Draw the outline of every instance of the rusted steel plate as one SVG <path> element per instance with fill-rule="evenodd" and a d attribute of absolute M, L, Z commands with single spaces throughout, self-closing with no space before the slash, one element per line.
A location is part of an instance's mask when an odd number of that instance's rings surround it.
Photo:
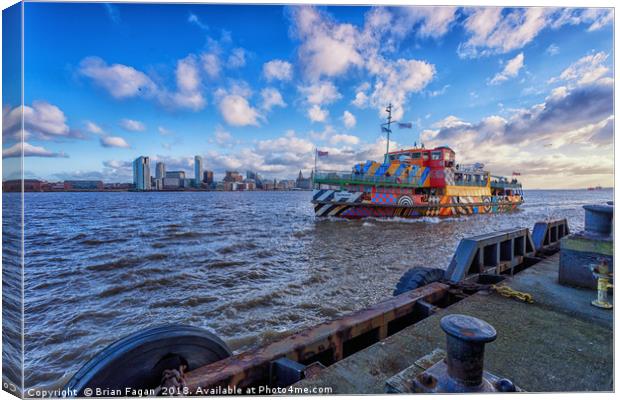
<path fill-rule="evenodd" d="M 196 369 L 186 374 L 186 383 L 191 393 L 199 388 L 203 390 L 219 387 L 245 387 L 266 383 L 269 375 L 269 363 L 283 356 L 302 363 L 325 351 L 331 351 L 331 361 L 337 361 L 343 358 L 343 345 L 346 340 L 357 337 L 378 328 L 378 340 L 386 338 L 388 323 L 402 316 L 412 313 L 417 301 L 422 300 L 431 303 L 439 301 L 447 294 L 449 286 L 436 282 L 423 287 L 386 300 L 371 307 L 307 329 L 272 343 L 264 347 L 242 353 Z"/>

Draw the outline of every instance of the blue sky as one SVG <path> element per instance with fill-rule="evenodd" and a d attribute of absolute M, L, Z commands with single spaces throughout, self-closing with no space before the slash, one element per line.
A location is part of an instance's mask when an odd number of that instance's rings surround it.
<path fill-rule="evenodd" d="M 462 162 L 482 161 L 495 173 L 521 172 L 526 188 L 613 186 L 613 14 L 611 10 L 540 8 L 519 9 L 477 8 L 255 6 L 25 3 L 25 71 L 26 176 L 46 179 L 91 178 L 113 181 L 131 181 L 130 161 L 141 154 L 166 162 L 168 169 L 183 168 L 190 172 L 194 154 L 204 155 L 205 166 L 219 174 L 227 169 L 256 170 L 267 176 L 294 177 L 301 168 L 307 174 L 313 165 L 313 148 L 328 150 L 331 156 L 321 160 L 322 169 L 350 169 L 352 163 L 381 158 L 386 144 L 378 126 L 386 103 L 393 102 L 397 119 L 413 122 L 413 130 L 395 130 L 393 147 L 406 147 L 421 139 L 428 145 L 449 144 Z M 3 157 L 15 156 L 15 116 L 19 111 L 19 98 L 3 96 Z"/>

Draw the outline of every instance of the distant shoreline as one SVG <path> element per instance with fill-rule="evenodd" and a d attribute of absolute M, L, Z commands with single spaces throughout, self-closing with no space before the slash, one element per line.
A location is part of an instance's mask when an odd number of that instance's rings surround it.
<path fill-rule="evenodd" d="M 112 192 L 116 193 L 120 192 L 143 193 L 159 193 L 180 192 L 195 193 L 202 192 L 225 193 L 257 192 L 308 192 L 313 190 L 311 189 L 285 189 L 263 190 L 238 190 L 234 191 L 214 190 L 186 190 L 180 189 L 152 190 L 148 191 L 134 190 L 126 190 L 120 189 L 116 190 L 112 189 L 104 190 L 92 189 L 94 190 L 84 189 L 74 189 L 70 190 L 56 190 L 38 191 L 28 190 L 23 193 L 65 193 L 69 192 L 76 193 L 82 192 L 89 193 L 105 193 Z M 22 191 L 3 191 L 3 193 L 22 193 Z"/>

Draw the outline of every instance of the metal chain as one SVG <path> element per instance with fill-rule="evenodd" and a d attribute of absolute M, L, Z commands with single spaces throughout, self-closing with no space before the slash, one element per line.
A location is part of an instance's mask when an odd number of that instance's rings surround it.
<path fill-rule="evenodd" d="M 504 285 L 491 285 L 491 289 L 496 291 L 499 294 L 505 297 L 510 298 L 514 298 L 522 301 L 528 303 L 534 303 L 533 296 L 530 294 L 525 292 L 521 292 L 513 289 L 508 286 Z"/>
<path fill-rule="evenodd" d="M 160 395 L 163 389 L 166 388 L 166 393 L 169 395 L 176 395 L 178 396 L 183 395 L 184 391 L 183 389 L 186 388 L 185 374 L 184 373 L 187 367 L 186 365 L 182 365 L 177 369 L 168 369 L 164 370 L 162 374 L 162 378 L 159 386 L 155 390 L 155 395 Z"/>

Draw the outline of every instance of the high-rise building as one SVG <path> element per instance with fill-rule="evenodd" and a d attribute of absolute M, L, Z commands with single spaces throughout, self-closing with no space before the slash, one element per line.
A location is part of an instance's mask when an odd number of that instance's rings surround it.
<path fill-rule="evenodd" d="M 203 173 L 203 178 L 202 182 L 208 185 L 210 185 L 214 182 L 213 177 L 213 171 L 205 170 Z"/>
<path fill-rule="evenodd" d="M 158 179 L 163 179 L 165 176 L 165 164 L 162 162 L 157 162 L 156 165 L 156 174 L 155 178 Z"/>
<path fill-rule="evenodd" d="M 151 190 L 150 160 L 148 156 L 140 156 L 133 161 L 133 180 L 135 189 L 140 190 Z"/>
<path fill-rule="evenodd" d="M 170 178 L 183 179 L 187 178 L 185 176 L 185 171 L 167 171 L 165 174 L 165 178 Z"/>
<path fill-rule="evenodd" d="M 243 179 L 241 175 L 240 175 L 238 171 L 226 171 L 225 176 L 223 180 L 226 182 L 241 182 Z"/>
<path fill-rule="evenodd" d="M 201 182 L 203 167 L 203 160 L 201 156 L 197 155 L 196 155 L 194 159 L 194 183 L 195 187 L 201 187 Z"/>

